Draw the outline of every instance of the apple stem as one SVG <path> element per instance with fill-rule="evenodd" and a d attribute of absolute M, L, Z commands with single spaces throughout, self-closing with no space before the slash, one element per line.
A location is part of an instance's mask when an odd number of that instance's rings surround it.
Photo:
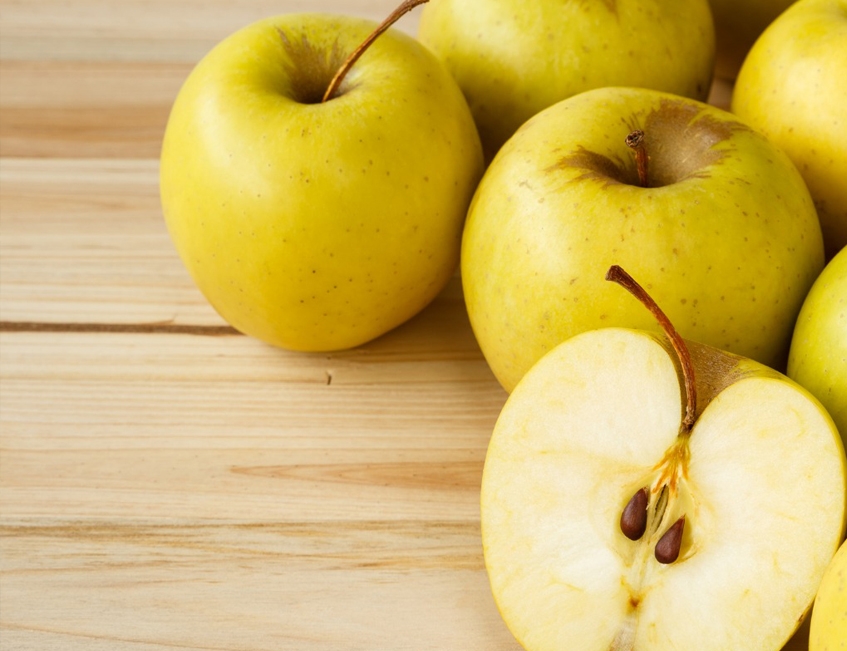
<path fill-rule="evenodd" d="M 637 171 L 639 179 L 639 185 L 642 187 L 649 187 L 648 170 L 648 156 L 644 140 L 644 132 L 641 130 L 634 130 L 625 139 L 626 145 L 635 152 Z"/>
<path fill-rule="evenodd" d="M 682 370 L 686 400 L 685 414 L 682 423 L 683 431 L 688 434 L 693 426 L 696 416 L 697 397 L 694 370 L 689 349 L 683 339 L 676 330 L 670 320 L 643 287 L 632 278 L 624 269 L 617 265 L 612 265 L 605 276 L 606 280 L 615 282 L 625 288 L 649 310 L 659 323 L 668 338 L 678 357 Z"/>
<path fill-rule="evenodd" d="M 375 40 L 386 31 L 404 15 L 416 7 L 429 1 L 427 0 L 404 0 L 352 53 L 345 61 L 333 77 L 322 99 L 322 104 L 333 98 L 348 72 L 356 62 Z"/>

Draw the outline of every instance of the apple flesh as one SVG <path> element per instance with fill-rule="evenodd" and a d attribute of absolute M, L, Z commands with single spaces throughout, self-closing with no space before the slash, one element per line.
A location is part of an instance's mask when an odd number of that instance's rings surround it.
<path fill-rule="evenodd" d="M 458 87 L 438 60 L 414 39 L 392 29 L 378 38 L 351 69 L 336 96 L 322 104 L 322 96 L 342 62 L 377 26 L 370 21 L 319 14 L 292 14 L 255 22 L 224 40 L 197 65 L 180 91 L 169 118 L 161 158 L 161 197 L 168 229 L 186 267 L 210 303 L 237 329 L 275 345 L 298 350 L 330 350 L 354 347 L 379 336 L 413 316 L 437 295 L 457 268 L 463 219 L 483 166 L 481 147 L 469 109 Z"/>
<path fill-rule="evenodd" d="M 481 487 L 481 519 L 485 562 L 495 600 L 508 627 L 527 651 L 666 651 L 684 649 L 691 651 L 776 651 L 790 638 L 812 603 L 818 584 L 844 533 L 845 457 L 840 438 L 825 410 L 803 389 L 782 375 L 753 361 L 688 342 L 699 399 L 693 426 L 687 433 L 681 424 L 684 405 L 678 361 L 665 338 L 645 331 L 611 328 L 583 333 L 559 345 L 537 363 L 508 398 L 490 440 Z M 642 511 L 643 534 L 634 540 L 625 534 L 621 516 L 642 489 L 648 496 Z M 684 517 L 673 560 L 659 560 L 659 548 Z"/>
<path fill-rule="evenodd" d="M 490 367 L 508 391 L 545 352 L 579 332 L 609 326 L 656 329 L 648 314 L 601 278 L 611 264 L 621 264 L 638 277 L 649 279 L 650 291 L 684 336 L 783 369 L 794 323 L 807 292 L 825 264 L 820 227 L 806 184 L 790 160 L 766 139 L 726 111 L 672 95 L 644 89 L 608 88 L 590 91 L 556 104 L 528 121 L 503 148 L 484 174 L 470 208 L 462 243 L 462 283 L 472 327 Z M 641 187 L 633 154 L 624 142 L 629 132 L 642 129 L 649 162 L 649 187 Z"/>
<path fill-rule="evenodd" d="M 563 2 L 559 0 L 495 0 L 431 0 L 421 14 L 419 38 L 444 61 L 468 99 L 489 160 L 522 123 L 550 105 L 591 88 L 622 85 L 653 88 L 702 100 L 708 97 L 713 69 L 714 39 L 712 20 L 707 0 L 606 0 L 602 2 Z"/>

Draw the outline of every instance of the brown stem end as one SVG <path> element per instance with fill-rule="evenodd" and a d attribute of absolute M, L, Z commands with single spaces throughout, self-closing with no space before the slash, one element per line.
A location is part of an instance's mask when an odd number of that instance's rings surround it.
<path fill-rule="evenodd" d="M 427 0 L 404 0 L 353 52 L 345 61 L 335 74 L 323 96 L 322 103 L 326 102 L 334 97 L 348 72 L 375 40 L 386 31 L 404 15 L 416 7 L 429 1 Z"/>
<path fill-rule="evenodd" d="M 644 140 L 645 133 L 641 130 L 634 130 L 626 137 L 625 142 L 627 146 L 635 152 L 637 170 L 640 187 L 649 187 L 648 168 L 648 156 Z"/>

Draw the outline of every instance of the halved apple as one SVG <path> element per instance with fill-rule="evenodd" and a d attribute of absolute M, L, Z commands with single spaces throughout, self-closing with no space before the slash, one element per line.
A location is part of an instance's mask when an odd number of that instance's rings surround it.
<path fill-rule="evenodd" d="M 671 328 L 668 338 L 642 331 L 614 328 L 586 332 L 564 342 L 541 359 L 518 384 L 498 419 L 487 453 L 481 492 L 481 518 L 485 560 L 494 596 L 504 620 L 517 639 L 528 651 L 664 651 L 778 651 L 808 613 L 822 576 L 843 537 L 845 517 L 845 451 L 835 426 L 819 402 L 789 379 L 759 363 L 681 339 Z"/>

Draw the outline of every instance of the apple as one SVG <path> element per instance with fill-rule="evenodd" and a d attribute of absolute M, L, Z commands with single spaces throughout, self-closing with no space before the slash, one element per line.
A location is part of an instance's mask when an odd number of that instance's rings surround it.
<path fill-rule="evenodd" d="M 809 651 L 847 651 L 847 543 L 843 543 L 825 573 L 816 596 L 812 613 Z"/>
<path fill-rule="evenodd" d="M 807 292 L 824 265 L 820 226 L 807 189 L 791 161 L 765 138 L 725 111 L 688 99 L 646 89 L 608 88 L 589 91 L 552 106 L 528 121 L 503 148 L 484 174 L 470 208 L 463 237 L 461 271 L 468 314 L 482 351 L 497 378 L 508 391 L 545 352 L 579 332 L 609 326 L 656 328 L 642 312 L 602 281 L 603 271 L 616 262 L 649 279 L 651 290 L 686 337 L 783 369 L 794 323 Z M 625 141 L 630 132 L 643 131 L 640 154 L 633 155 Z M 646 187 L 642 187 L 635 159 L 646 157 Z"/>
<path fill-rule="evenodd" d="M 780 14 L 796 0 L 709 0 L 714 20 L 716 47 L 715 75 L 719 77 L 731 80 L 735 79 L 744 59 L 757 38 Z"/>
<path fill-rule="evenodd" d="M 787 374 L 817 397 L 830 413 L 847 446 L 847 248 L 843 250 L 831 260 L 814 284 L 803 304 L 795 327 L 788 360 Z"/>
<path fill-rule="evenodd" d="M 527 651 L 729 651 L 777 651 L 791 636 L 808 611 L 822 577 L 844 534 L 847 461 L 839 435 L 823 407 L 802 387 L 762 364 L 683 339 L 662 315 L 666 334 L 610 327 L 578 334 L 544 356 L 523 378 L 499 414 L 486 455 L 481 488 L 481 522 L 485 564 L 495 600 L 506 625 Z M 609 277 L 644 294 L 620 268 Z"/>
<path fill-rule="evenodd" d="M 482 138 L 487 159 L 491 159 L 502 144 L 530 117 L 558 101 L 590 89 L 608 86 L 643 86 L 704 100 L 708 97 L 713 70 L 714 34 L 708 0 L 605 0 L 601 2 L 564 2 L 557 0 L 432 0 L 421 13 L 418 37 L 444 61 L 466 95 Z"/>
<path fill-rule="evenodd" d="M 223 40 L 195 67 L 181 89 L 170 114 L 161 155 L 161 198 L 168 229 L 185 265 L 210 303 L 238 330 L 280 347 L 312 351 L 351 348 L 373 339 L 415 315 L 434 298 L 457 269 L 464 215 L 483 169 L 482 149 L 469 109 L 457 85 L 437 58 L 411 37 L 391 29 L 377 38 L 349 71 L 329 101 L 321 101 L 346 56 L 375 31 L 372 21 L 320 14 L 291 14 L 258 21 Z"/>
<path fill-rule="evenodd" d="M 758 129 L 788 154 L 803 175 L 813 198 L 821 221 L 828 259 L 847 244 L 847 86 L 847 0 L 800 0 L 778 17 L 758 39 L 745 60 L 737 79 L 731 102 L 731 110 Z"/>

